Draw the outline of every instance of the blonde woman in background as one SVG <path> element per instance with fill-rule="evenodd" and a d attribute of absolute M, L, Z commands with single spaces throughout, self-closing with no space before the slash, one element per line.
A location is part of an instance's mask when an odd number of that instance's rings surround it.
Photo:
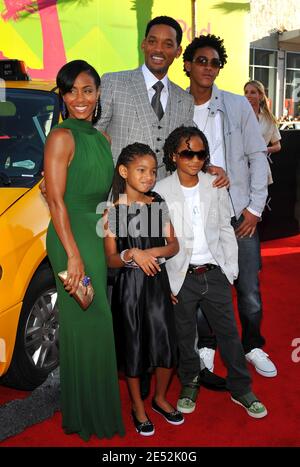
<path fill-rule="evenodd" d="M 281 137 L 280 133 L 277 127 L 276 120 L 269 108 L 264 86 L 259 80 L 249 80 L 244 86 L 244 93 L 255 113 L 261 129 L 261 133 L 268 147 L 268 155 L 280 151 L 281 147 L 280 141 Z M 272 175 L 270 169 L 269 176 L 269 184 L 273 183 Z"/>

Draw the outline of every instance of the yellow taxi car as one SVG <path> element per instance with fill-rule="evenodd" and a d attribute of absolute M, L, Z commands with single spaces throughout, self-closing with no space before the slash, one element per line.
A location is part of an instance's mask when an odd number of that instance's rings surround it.
<path fill-rule="evenodd" d="M 43 382 L 58 364 L 58 312 L 56 304 L 57 297 L 53 274 L 46 254 L 45 243 L 46 232 L 49 221 L 49 212 L 38 187 L 43 167 L 43 149 L 45 140 L 50 130 L 59 121 L 59 102 L 57 94 L 53 91 L 54 83 L 46 82 L 29 81 L 26 74 L 14 71 L 16 64 L 6 60 L 0 62 L 0 293 L 0 384 L 5 384 L 19 389 L 32 390 Z"/>

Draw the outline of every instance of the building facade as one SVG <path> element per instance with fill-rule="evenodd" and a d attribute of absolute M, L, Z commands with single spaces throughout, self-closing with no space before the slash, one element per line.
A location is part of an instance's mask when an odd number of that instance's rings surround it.
<path fill-rule="evenodd" d="M 269 99 L 271 110 L 277 117 L 286 116 L 300 118 L 300 0 L 252 0 L 250 4 L 250 46 L 249 75 L 251 79 L 257 79 L 264 84 Z"/>

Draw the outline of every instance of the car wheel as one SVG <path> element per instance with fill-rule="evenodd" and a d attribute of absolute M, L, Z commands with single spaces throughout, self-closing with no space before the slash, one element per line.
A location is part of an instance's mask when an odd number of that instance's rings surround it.
<path fill-rule="evenodd" d="M 16 389 L 27 390 L 33 390 L 45 381 L 49 373 L 53 371 L 58 365 L 59 361 L 58 352 L 58 333 L 59 329 L 58 318 L 57 295 L 53 273 L 49 267 L 45 265 L 38 269 L 31 282 L 25 296 L 20 316 L 15 346 L 11 364 L 8 371 L 5 376 L 1 379 L 1 383 Z"/>

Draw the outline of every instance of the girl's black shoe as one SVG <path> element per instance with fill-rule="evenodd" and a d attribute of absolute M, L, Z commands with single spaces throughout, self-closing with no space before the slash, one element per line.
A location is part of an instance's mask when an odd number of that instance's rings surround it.
<path fill-rule="evenodd" d="M 171 412 L 167 412 L 160 407 L 159 407 L 154 398 L 152 400 L 152 409 L 163 416 L 167 422 L 172 424 L 175 425 L 179 425 L 183 423 L 184 423 L 184 418 L 182 414 L 182 413 L 177 410 L 175 410 Z"/>
<path fill-rule="evenodd" d="M 133 420 L 137 433 L 138 433 L 143 436 L 150 436 L 154 434 L 155 430 L 153 423 L 151 422 L 149 418 L 148 419 L 148 420 L 144 422 L 140 422 L 137 418 L 135 414 L 134 410 L 132 410 L 131 413 Z M 147 414 L 146 415 L 148 418 Z"/>

